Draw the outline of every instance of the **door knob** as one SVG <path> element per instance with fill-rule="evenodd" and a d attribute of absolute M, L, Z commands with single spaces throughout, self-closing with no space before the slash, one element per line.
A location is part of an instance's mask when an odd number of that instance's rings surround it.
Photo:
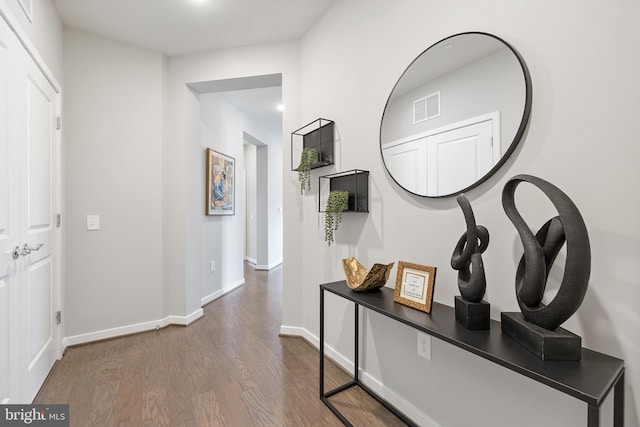
<path fill-rule="evenodd" d="M 13 249 L 12 254 L 12 256 L 14 260 L 19 258 L 19 256 L 24 256 L 28 255 L 33 251 L 37 251 L 45 244 L 41 243 L 38 244 L 34 247 L 28 246 L 30 245 L 26 243 L 21 247 L 17 246 Z"/>

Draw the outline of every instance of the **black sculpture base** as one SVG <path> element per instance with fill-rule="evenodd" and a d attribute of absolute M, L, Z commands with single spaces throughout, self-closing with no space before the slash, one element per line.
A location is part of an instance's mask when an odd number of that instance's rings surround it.
<path fill-rule="evenodd" d="M 461 324 L 466 328 L 470 330 L 482 330 L 490 328 L 490 304 L 484 300 L 478 303 L 471 302 L 467 301 L 460 296 L 455 296 L 455 317 L 457 322 Z"/>
<path fill-rule="evenodd" d="M 523 314 L 519 312 L 501 312 L 501 326 L 502 332 L 531 352 L 543 360 L 572 361 L 576 361 L 581 359 L 581 337 L 570 332 L 562 328 L 558 328 L 552 331 L 545 329 L 525 320 Z"/>

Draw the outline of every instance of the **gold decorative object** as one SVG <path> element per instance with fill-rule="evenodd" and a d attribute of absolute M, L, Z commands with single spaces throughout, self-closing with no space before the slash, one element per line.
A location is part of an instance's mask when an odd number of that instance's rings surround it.
<path fill-rule="evenodd" d="M 346 276 L 347 284 L 352 291 L 359 292 L 368 292 L 376 290 L 385 285 L 389 277 L 391 270 L 395 263 L 385 264 L 375 263 L 371 269 L 372 270 L 368 270 L 354 257 L 343 259 L 343 266 Z"/>

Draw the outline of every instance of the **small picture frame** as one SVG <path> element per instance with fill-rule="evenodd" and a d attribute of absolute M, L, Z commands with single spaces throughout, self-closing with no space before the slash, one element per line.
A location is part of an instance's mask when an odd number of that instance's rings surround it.
<path fill-rule="evenodd" d="M 208 216 L 215 215 L 235 215 L 235 160 L 234 158 L 208 148 L 206 148 L 206 158 L 206 210 L 205 214 Z"/>
<path fill-rule="evenodd" d="M 394 301 L 425 312 L 430 314 L 433 298 L 433 294 L 436 272 L 436 267 L 422 265 L 399 261 L 394 296 Z"/>

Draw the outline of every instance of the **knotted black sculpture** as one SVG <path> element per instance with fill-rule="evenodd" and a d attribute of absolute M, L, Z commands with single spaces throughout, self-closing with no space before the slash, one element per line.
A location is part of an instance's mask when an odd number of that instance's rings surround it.
<path fill-rule="evenodd" d="M 490 304 L 483 300 L 486 288 L 486 279 L 481 255 L 487 249 L 489 242 L 489 232 L 484 226 L 476 225 L 474 214 L 469 201 L 463 193 L 456 198 L 463 212 L 467 227 L 467 231 L 460 238 L 452 254 L 451 263 L 452 268 L 459 271 L 458 276 L 458 286 L 461 296 L 455 296 L 455 312 L 456 320 L 468 329 L 475 330 L 488 329 L 490 325 Z"/>
<path fill-rule="evenodd" d="M 589 239 L 586 227 L 580 212 L 567 195 L 550 183 L 534 176 L 518 175 L 509 180 L 503 189 L 502 201 L 505 212 L 516 228 L 522 241 L 524 252 L 517 269 L 515 283 L 517 300 L 522 313 L 501 313 L 502 331 L 543 360 L 579 360 L 581 356 L 581 338 L 559 326 L 576 312 L 583 300 L 588 286 L 591 259 Z M 531 231 L 515 207 L 514 198 L 515 189 L 522 182 L 527 182 L 537 187 L 551 200 L 559 215 L 546 222 L 535 235 Z M 565 270 L 557 295 L 546 306 L 542 301 L 549 273 L 555 259 L 565 242 L 567 246 Z"/>

